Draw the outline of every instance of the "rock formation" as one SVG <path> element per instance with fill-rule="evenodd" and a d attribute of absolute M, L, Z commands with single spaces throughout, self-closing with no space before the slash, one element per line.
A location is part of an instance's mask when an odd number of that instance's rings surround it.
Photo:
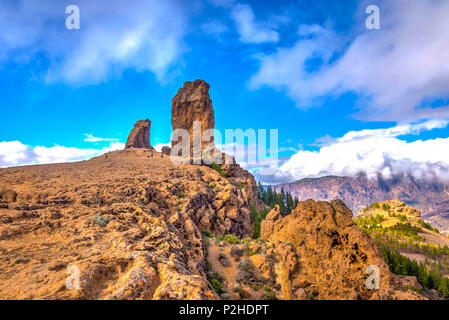
<path fill-rule="evenodd" d="M 148 119 L 144 120 L 140 120 L 136 122 L 127 139 L 126 148 L 141 148 L 152 149 L 150 142 L 150 133 L 151 121 Z"/>
<path fill-rule="evenodd" d="M 261 237 L 276 244 L 275 249 L 283 261 L 280 265 L 281 273 L 285 275 L 281 284 L 286 295 L 294 299 L 304 295 L 311 296 L 315 299 L 413 299 L 422 298 L 415 293 L 406 289 L 400 282 L 395 275 L 390 272 L 378 247 L 373 240 L 352 221 L 352 213 L 341 200 L 328 202 L 308 200 L 300 203 L 290 216 L 282 217 L 277 206 L 271 211 L 261 225 Z M 380 271 L 380 288 L 371 290 L 367 288 L 366 283 L 368 266 L 377 266 Z"/>
<path fill-rule="evenodd" d="M 409 221 L 413 222 L 417 222 L 421 217 L 421 211 L 405 204 L 404 202 L 397 200 L 388 200 L 384 201 L 377 202 L 379 206 L 378 209 L 372 206 L 367 208 L 362 211 L 364 211 L 359 217 L 367 217 L 372 216 L 374 217 L 378 215 L 385 217 L 383 218 L 388 220 L 390 216 L 404 215 L 407 219 Z M 387 206 L 388 210 L 384 210 L 381 206 Z"/>
<path fill-rule="evenodd" d="M 17 193 L 14 190 L 3 188 L 0 187 L 0 202 L 15 202 L 17 197 Z"/>
<path fill-rule="evenodd" d="M 171 148 L 167 146 L 163 146 L 161 150 L 162 153 L 166 155 L 170 155 L 171 151 Z"/>
<path fill-rule="evenodd" d="M 254 180 L 250 174 L 241 177 L 237 186 L 208 166 L 174 165 L 168 157 L 150 157 L 152 151 L 139 148 L 113 152 L 83 162 L 0 169 L 0 290 L 0 299 L 218 299 L 206 278 L 205 254 L 202 230 L 208 230 L 218 235 L 234 234 L 240 237 L 252 236 L 253 228 L 250 206 L 254 198 Z M 66 289 L 66 268 L 75 265 L 80 271 L 81 290 Z"/>
<path fill-rule="evenodd" d="M 209 85 L 203 80 L 196 80 L 192 82 L 185 82 L 183 88 L 179 89 L 176 95 L 172 100 L 172 109 L 171 120 L 173 130 L 179 129 L 183 129 L 187 130 L 190 136 L 190 144 L 191 150 L 193 150 L 194 138 L 194 122 L 198 122 L 201 126 L 201 129 L 198 133 L 200 134 L 195 139 L 202 139 L 204 132 L 209 129 L 214 129 L 215 124 L 214 113 L 211 100 L 209 96 Z M 214 142 L 213 135 L 212 135 L 209 141 L 201 142 L 202 149 L 204 149 L 208 144 Z M 179 141 L 172 141 L 172 147 L 176 145 Z"/>

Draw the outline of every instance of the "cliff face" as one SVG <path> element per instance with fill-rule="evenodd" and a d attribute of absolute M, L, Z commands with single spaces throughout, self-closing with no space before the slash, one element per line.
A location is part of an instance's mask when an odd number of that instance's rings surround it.
<path fill-rule="evenodd" d="M 300 201 L 309 199 L 329 201 L 335 199 L 340 199 L 353 211 L 354 215 L 358 215 L 367 205 L 377 201 L 383 201 L 393 199 L 397 199 L 422 211 L 423 219 L 431 221 L 437 227 L 441 229 L 449 229 L 449 186 L 439 181 L 418 181 L 408 177 L 402 176 L 387 180 L 383 179 L 370 180 L 362 176 L 355 178 L 330 176 L 313 179 L 306 179 L 300 180 L 294 183 L 284 184 L 275 187 L 279 191 L 283 186 L 286 191 L 291 192 L 293 196 L 297 196 Z"/>
<path fill-rule="evenodd" d="M 218 297 L 207 281 L 205 275 L 204 243 L 201 234 L 204 229 L 219 235 L 234 233 L 240 237 L 251 236 L 253 227 L 250 206 L 253 196 L 251 186 L 256 184 L 249 174 L 237 178 L 241 184 L 235 185 L 210 167 L 187 165 L 173 165 L 168 157 L 147 149 L 125 149 L 83 162 L 0 169 L 0 270 L 0 299 L 11 299 L 214 299 Z M 68 290 L 64 284 L 68 276 L 66 269 L 73 272 L 72 265 L 80 270 L 80 290 Z"/>
<path fill-rule="evenodd" d="M 126 148 L 141 148 L 152 149 L 150 142 L 150 134 L 151 122 L 149 119 L 137 121 L 130 133 L 127 140 Z"/>
<path fill-rule="evenodd" d="M 282 283 L 285 292 L 292 298 L 299 298 L 304 295 L 318 299 L 420 299 L 420 296 L 405 288 L 389 270 L 378 247 L 373 240 L 352 221 L 352 213 L 341 200 L 335 200 L 331 202 L 317 202 L 309 200 L 299 203 L 296 209 L 288 216 L 282 217 L 277 206 L 273 209 L 262 223 L 261 237 L 275 244 L 275 250 L 281 258 L 279 265 Z M 378 289 L 369 289 L 365 282 L 372 271 L 367 270 L 368 266 L 378 268 L 380 281 Z"/>
<path fill-rule="evenodd" d="M 183 87 L 179 89 L 176 95 L 172 100 L 172 113 L 171 120 L 173 130 L 180 129 L 186 130 L 190 136 L 190 147 L 193 148 L 194 138 L 194 121 L 198 122 L 201 126 L 201 128 L 198 132 L 198 138 L 201 140 L 205 131 L 209 129 L 214 129 L 215 125 L 214 111 L 212 106 L 212 102 L 209 96 L 209 85 L 203 80 L 198 80 L 191 82 L 185 82 Z M 202 143 L 202 147 L 214 141 L 213 134 L 208 141 Z M 179 141 L 172 141 L 172 146 L 176 145 Z"/>

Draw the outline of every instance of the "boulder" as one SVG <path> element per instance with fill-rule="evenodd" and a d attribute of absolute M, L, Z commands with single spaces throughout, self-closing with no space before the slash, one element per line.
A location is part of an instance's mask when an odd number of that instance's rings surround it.
<path fill-rule="evenodd" d="M 171 151 L 171 148 L 167 146 L 163 146 L 161 150 L 162 154 L 169 155 L 170 155 Z"/>

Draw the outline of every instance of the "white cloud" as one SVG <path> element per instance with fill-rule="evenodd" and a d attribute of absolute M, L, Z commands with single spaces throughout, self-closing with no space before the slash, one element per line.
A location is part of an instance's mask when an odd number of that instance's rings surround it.
<path fill-rule="evenodd" d="M 109 146 L 99 149 L 86 149 L 70 147 L 58 146 L 49 147 L 41 146 L 32 147 L 24 144 L 18 141 L 7 141 L 5 142 L 0 142 L 0 167 L 18 166 L 22 165 L 39 164 L 58 163 L 84 160 L 101 155 L 107 152 L 124 149 L 125 145 L 123 143 L 115 142 L 110 143 Z"/>
<path fill-rule="evenodd" d="M 447 126 L 448 121 L 432 120 L 421 123 L 398 126 L 386 129 L 371 129 L 349 132 L 342 137 L 331 140 L 317 151 L 299 151 L 280 167 L 276 176 L 272 177 L 272 181 L 290 181 L 308 177 L 318 177 L 327 175 L 348 176 L 355 176 L 364 172 L 369 178 L 375 178 L 380 172 L 386 179 L 398 174 L 407 174 L 419 179 L 442 179 L 449 182 L 449 153 L 444 151 L 449 150 L 449 138 L 440 138 L 408 142 L 400 139 L 400 135 L 414 134 L 426 130 L 430 130 Z"/>
<path fill-rule="evenodd" d="M 243 4 L 238 4 L 232 9 L 231 17 L 234 21 L 238 32 L 240 37 L 240 41 L 244 43 L 256 43 L 256 44 L 268 42 L 279 42 L 279 34 L 274 30 L 260 22 L 256 21 L 255 15 L 250 6 Z"/>
<path fill-rule="evenodd" d="M 161 152 L 163 147 L 166 146 L 171 148 L 171 142 L 167 143 L 158 143 L 153 146 L 153 147 L 157 152 Z"/>
<path fill-rule="evenodd" d="M 409 121 L 449 116 L 449 106 L 442 105 L 438 108 L 430 108 L 425 102 L 437 98 L 447 98 L 449 94 L 449 67 L 447 55 L 449 51 L 449 20 L 446 15 L 449 10 L 449 1 L 425 0 L 417 1 L 398 0 L 394 1 L 380 1 L 379 6 L 381 10 L 381 30 L 362 30 L 345 50 L 341 50 L 344 43 L 328 28 L 301 26 L 298 40 L 292 47 L 280 48 L 273 54 L 262 56 L 260 68 L 250 81 L 250 86 L 255 89 L 265 85 L 283 90 L 303 108 L 319 104 L 321 97 L 328 95 L 335 95 L 347 92 L 356 92 L 360 99 L 357 106 L 361 110 L 356 116 L 363 119 L 378 120 Z M 310 59 L 322 59 L 323 63 L 317 70 L 309 71 L 307 67 Z M 328 59 L 337 54 L 338 60 Z M 357 22 L 364 27 L 364 20 Z M 359 11 L 364 12 L 362 6 Z"/>
<path fill-rule="evenodd" d="M 27 149 L 27 146 L 18 141 L 12 141 L 8 142 L 0 142 L 0 166 L 1 166 L 3 162 L 8 163 L 15 164 L 26 157 L 25 153 Z"/>
<path fill-rule="evenodd" d="M 111 138 L 104 138 L 96 137 L 91 134 L 89 134 L 85 133 L 85 139 L 82 141 L 89 142 L 117 142 L 118 140 L 119 139 Z"/>
<path fill-rule="evenodd" d="M 26 63 L 34 58 L 37 54 L 42 53 L 49 59 L 49 66 L 46 74 L 42 75 L 48 82 L 63 81 L 74 84 L 82 84 L 99 83 L 112 75 L 118 75 L 127 68 L 133 68 L 139 71 L 152 71 L 159 80 L 164 80 L 170 67 L 176 63 L 179 56 L 183 51 L 183 39 L 187 23 L 187 16 L 182 3 L 174 0 L 163 1 L 153 0 L 136 0 L 130 5 L 120 0 L 100 1 L 78 0 L 76 3 L 80 9 L 81 30 L 66 30 L 65 25 L 65 4 L 54 0 L 29 1 L 24 0 L 2 3 L 0 14 L 0 60 L 7 59 L 22 63 Z"/>

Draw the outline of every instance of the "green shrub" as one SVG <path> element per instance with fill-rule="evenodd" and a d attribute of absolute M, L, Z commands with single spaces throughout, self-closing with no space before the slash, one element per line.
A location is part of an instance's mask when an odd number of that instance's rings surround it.
<path fill-rule="evenodd" d="M 243 290 L 244 289 L 240 286 L 235 286 L 233 289 L 234 292 L 237 293 L 241 293 Z"/>
<path fill-rule="evenodd" d="M 232 234 L 227 234 L 224 238 L 224 240 L 232 244 L 236 244 L 240 243 L 241 239 L 236 236 Z"/>
<path fill-rule="evenodd" d="M 253 239 L 258 239 L 260 236 L 261 223 L 266 217 L 269 212 L 269 210 L 267 209 L 263 209 L 259 212 L 254 204 L 251 204 L 250 208 L 252 213 L 254 222 L 254 226 Z"/>
<path fill-rule="evenodd" d="M 92 221 L 101 227 L 105 227 L 110 221 L 111 219 L 107 217 L 97 216 L 96 216 L 92 218 Z"/>
<path fill-rule="evenodd" d="M 212 278 L 208 280 L 212 286 L 214 290 L 217 294 L 221 295 L 223 292 L 222 286 L 219 280 L 214 278 Z"/>
<path fill-rule="evenodd" d="M 318 292 L 315 288 L 309 296 L 308 298 L 309 300 L 313 300 L 318 296 Z"/>
<path fill-rule="evenodd" d="M 221 165 L 217 165 L 214 161 L 212 164 L 212 168 L 218 172 L 223 178 L 226 178 L 226 174 L 221 167 Z"/>
<path fill-rule="evenodd" d="M 205 237 L 209 238 L 212 237 L 212 233 L 208 230 L 203 230 L 202 233 Z"/>
<path fill-rule="evenodd" d="M 270 290 L 268 291 L 264 291 L 262 295 L 262 299 L 265 300 L 276 300 L 276 294 L 270 287 Z"/>
<path fill-rule="evenodd" d="M 252 275 L 254 274 L 254 270 L 255 268 L 253 264 L 250 259 L 246 259 L 241 261 L 240 261 L 237 266 L 238 269 L 241 270 L 248 272 L 248 274 Z"/>

